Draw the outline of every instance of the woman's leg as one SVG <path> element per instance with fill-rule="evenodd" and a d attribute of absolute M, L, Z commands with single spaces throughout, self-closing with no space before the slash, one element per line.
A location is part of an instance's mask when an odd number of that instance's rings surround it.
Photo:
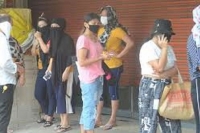
<path fill-rule="evenodd" d="M 196 78 L 198 79 L 194 79 L 191 83 L 191 95 L 193 106 L 195 116 L 196 126 L 196 133 L 200 133 L 200 89 L 199 91 L 200 85 L 200 78 Z"/>
<path fill-rule="evenodd" d="M 139 89 L 139 97 L 138 101 L 139 109 L 139 115 L 140 129 L 140 133 L 156 133 L 157 129 L 158 119 L 158 113 L 159 101 L 163 91 L 165 84 L 166 83 L 157 80 L 153 80 L 150 78 L 142 78 Z"/>
<path fill-rule="evenodd" d="M 57 130 L 57 132 L 61 132 L 66 131 L 70 129 L 71 129 L 69 123 L 68 115 L 66 109 L 66 90 L 65 85 L 62 85 L 62 84 L 58 87 L 57 98 L 57 113 L 60 114 L 61 121 L 60 125 L 62 126 Z"/>
<path fill-rule="evenodd" d="M 122 71 L 123 71 L 123 67 L 122 66 L 117 68 L 111 69 L 112 77 L 113 75 L 115 79 L 115 83 L 113 85 L 109 85 L 109 91 L 111 102 L 111 110 L 112 108 L 111 116 L 109 120 L 105 126 L 104 129 L 106 130 L 110 129 L 114 126 L 116 125 L 116 117 L 119 105 L 119 83 Z"/>
<path fill-rule="evenodd" d="M 42 78 L 43 76 L 43 72 L 41 71 L 39 71 L 37 77 L 35 85 L 35 90 L 34 94 L 35 92 L 35 97 L 40 105 L 42 112 L 42 113 L 46 115 L 47 113 L 48 100 L 47 97 L 47 90 L 46 81 Z"/>
<path fill-rule="evenodd" d="M 107 82 L 104 76 L 103 77 L 103 90 L 102 94 L 100 98 L 100 100 L 97 105 L 97 113 L 95 122 L 95 126 L 97 126 L 97 127 L 102 125 L 102 120 L 101 116 L 104 104 L 104 99 L 107 92 L 108 88 Z"/>
<path fill-rule="evenodd" d="M 46 82 L 47 86 L 48 102 L 48 111 L 47 116 L 48 114 L 47 121 L 51 122 L 53 118 L 54 113 L 56 108 L 56 103 L 55 92 L 53 87 L 52 82 L 51 80 L 47 80 Z"/>
<path fill-rule="evenodd" d="M 97 127 L 102 125 L 102 121 L 101 114 L 103 109 L 104 103 L 104 101 L 102 100 L 100 100 L 97 106 L 97 113 L 95 122 L 95 126 L 97 126 Z"/>
<path fill-rule="evenodd" d="M 182 133 L 181 126 L 181 121 L 179 120 L 172 120 L 165 118 L 161 116 L 159 116 L 159 122 L 160 128 L 162 133 Z"/>
<path fill-rule="evenodd" d="M 81 128 L 82 132 L 91 133 L 95 132 L 94 131 L 96 111 L 96 107 L 102 93 L 102 79 L 100 78 L 97 79 L 92 83 L 87 84 L 81 83 L 82 97 L 83 104 L 83 108 L 80 121 Z"/>

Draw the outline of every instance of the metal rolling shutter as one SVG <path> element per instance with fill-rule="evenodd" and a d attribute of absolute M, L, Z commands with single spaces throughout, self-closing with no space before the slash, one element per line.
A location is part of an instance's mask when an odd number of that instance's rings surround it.
<path fill-rule="evenodd" d="M 73 37 L 75 42 L 76 42 L 78 36 L 83 24 L 83 17 L 86 13 L 93 12 L 98 12 L 99 8 L 105 5 L 110 5 L 116 8 L 119 20 L 125 26 L 129 29 L 135 42 L 135 47 L 130 52 L 124 59 L 124 72 L 122 76 L 121 83 L 122 86 L 138 85 L 140 78 L 140 65 L 138 60 L 138 56 L 140 47 L 144 41 L 148 36 L 154 21 L 157 18 L 164 18 L 172 20 L 173 24 L 173 28 L 177 35 L 173 37 L 171 44 L 174 48 L 177 57 L 178 63 L 179 68 L 185 80 L 189 80 L 186 53 L 186 44 L 187 38 L 189 34 L 193 24 L 192 19 L 192 9 L 200 3 L 193 0 L 155 0 L 104 0 L 100 1 L 94 0 L 56 0 L 29 0 L 29 7 L 32 9 L 34 21 L 43 11 L 49 18 L 58 17 L 65 17 L 67 21 L 68 25 L 66 31 Z"/>

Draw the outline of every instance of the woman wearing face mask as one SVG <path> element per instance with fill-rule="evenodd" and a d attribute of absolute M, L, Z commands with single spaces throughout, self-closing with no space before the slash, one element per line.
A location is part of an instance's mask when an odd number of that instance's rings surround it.
<path fill-rule="evenodd" d="M 104 74 L 104 72 L 102 68 L 102 60 L 110 58 L 105 54 L 102 54 L 103 50 L 101 45 L 98 40 L 97 35 L 97 34 L 99 27 L 99 17 L 97 14 L 93 13 L 88 13 L 84 18 L 84 29 L 82 33 L 79 37 L 77 41 L 76 47 L 77 55 L 77 66 L 79 74 L 80 84 L 82 95 L 83 106 L 80 120 L 81 132 L 82 133 L 94 133 L 95 119 L 95 112 L 96 106 L 99 100 L 102 93 L 102 86 L 103 82 L 102 81 L 102 77 Z"/>
<path fill-rule="evenodd" d="M 35 87 L 35 97 L 38 101 L 41 107 L 43 115 L 42 115 L 40 120 L 36 121 L 39 123 L 44 123 L 44 127 L 48 127 L 52 125 L 53 113 L 54 115 L 56 105 L 55 98 L 54 90 L 53 89 L 51 80 L 49 80 L 45 81 L 43 78 L 47 69 L 49 62 L 49 50 L 50 46 L 49 41 L 50 31 L 47 19 L 41 15 L 38 20 L 37 26 L 37 30 L 35 34 L 36 41 L 34 43 L 31 52 L 33 53 L 31 54 L 37 56 L 38 72 Z"/>
<path fill-rule="evenodd" d="M 110 93 L 112 111 L 110 119 L 104 127 L 105 130 L 111 129 L 112 127 L 116 125 L 116 114 L 118 109 L 119 103 L 119 88 L 118 84 L 123 70 L 122 56 L 123 58 L 129 51 L 133 46 L 133 42 L 129 35 L 128 36 L 127 31 L 118 21 L 115 10 L 110 6 L 106 6 L 102 8 L 100 13 L 101 17 L 101 23 L 105 26 L 99 30 L 98 35 L 101 43 L 104 48 L 104 51 L 108 53 L 111 57 L 111 59 L 109 60 L 105 60 L 106 65 L 110 68 L 112 76 L 115 78 L 115 82 L 111 84 L 106 85 L 106 84 L 103 86 L 108 86 L 109 90 L 109 95 Z M 101 119 L 101 113 L 103 106 L 103 98 L 101 98 L 101 100 L 98 106 L 97 111 L 96 126 L 100 126 L 102 124 Z M 125 42 L 125 47 L 121 44 Z"/>
<path fill-rule="evenodd" d="M 57 132 L 64 132 L 71 129 L 69 123 L 67 111 L 66 106 L 66 89 L 68 77 L 71 70 L 72 62 L 72 58 L 75 54 L 75 48 L 73 40 L 69 35 L 64 32 L 66 26 L 66 22 L 64 18 L 57 18 L 52 20 L 51 25 L 51 37 L 50 41 L 51 45 L 50 50 L 51 57 L 49 66 L 47 71 L 51 71 L 52 73 L 52 79 L 54 88 L 56 93 L 57 113 L 60 114 L 60 118 L 61 120 L 60 124 L 56 126 L 55 130 L 57 130 Z"/>
<path fill-rule="evenodd" d="M 141 67 L 141 72 L 142 76 L 139 87 L 138 106 L 139 104 L 139 115 L 140 129 L 139 133 L 156 133 L 158 124 L 159 124 L 162 133 L 181 133 L 181 120 L 173 120 L 160 116 L 158 113 L 159 102 L 163 92 L 165 86 L 171 84 L 171 78 L 177 75 L 176 58 L 174 52 L 172 48 L 169 44 L 171 37 L 176 34 L 173 31 L 171 21 L 163 19 L 157 19 L 154 24 L 149 40 L 143 44 L 140 50 L 139 58 Z M 179 113 L 181 112 L 176 112 Z"/>

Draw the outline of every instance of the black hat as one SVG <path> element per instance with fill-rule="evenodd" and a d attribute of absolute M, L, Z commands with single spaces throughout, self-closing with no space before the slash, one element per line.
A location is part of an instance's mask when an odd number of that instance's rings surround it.
<path fill-rule="evenodd" d="M 174 31 L 173 33 L 172 25 L 170 20 L 162 19 L 156 19 L 154 23 L 153 29 L 151 34 L 153 35 L 158 34 L 164 34 L 175 35 Z"/>

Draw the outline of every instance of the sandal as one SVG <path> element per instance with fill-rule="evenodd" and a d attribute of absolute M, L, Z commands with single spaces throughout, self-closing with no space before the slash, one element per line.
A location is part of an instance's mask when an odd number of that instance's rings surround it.
<path fill-rule="evenodd" d="M 37 120 L 37 123 L 45 123 L 46 121 L 46 120 L 42 118 L 42 119 Z"/>
<path fill-rule="evenodd" d="M 47 121 L 44 123 L 44 127 L 49 127 L 53 125 L 53 122 L 51 121 Z"/>
<path fill-rule="evenodd" d="M 7 133 L 13 133 L 14 131 L 13 130 L 8 128 L 7 131 Z"/>
<path fill-rule="evenodd" d="M 58 130 L 61 126 L 62 125 L 56 125 L 56 128 L 55 126 L 54 130 Z"/>
<path fill-rule="evenodd" d="M 109 130 L 116 126 L 116 123 L 115 125 L 107 124 L 102 128 L 105 130 Z"/>
<path fill-rule="evenodd" d="M 102 124 L 95 124 L 95 127 L 93 128 L 98 128 L 102 126 Z"/>
<path fill-rule="evenodd" d="M 57 133 L 61 133 L 71 130 L 71 127 L 69 126 L 67 127 L 60 127 L 57 131 Z"/>

